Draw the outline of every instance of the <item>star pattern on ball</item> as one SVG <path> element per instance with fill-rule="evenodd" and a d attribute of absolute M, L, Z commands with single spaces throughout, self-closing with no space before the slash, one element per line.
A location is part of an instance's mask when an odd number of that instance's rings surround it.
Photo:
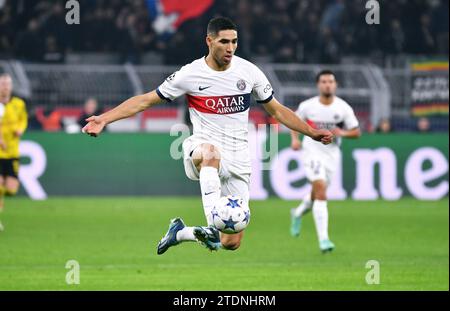
<path fill-rule="evenodd" d="M 228 206 L 230 206 L 232 208 L 238 207 L 241 205 L 238 203 L 239 199 L 234 200 L 230 198 L 228 198 L 228 202 L 229 201 L 227 205 Z"/>
<path fill-rule="evenodd" d="M 250 219 L 250 213 L 249 211 L 245 211 L 245 217 L 243 221 L 244 221 L 247 225 Z"/>
<path fill-rule="evenodd" d="M 219 217 L 219 215 L 217 211 L 218 210 L 213 209 L 211 212 L 213 219 L 215 218 L 213 217 Z"/>
<path fill-rule="evenodd" d="M 237 221 L 233 221 L 231 216 L 228 220 L 223 220 L 223 221 L 225 225 L 224 230 L 228 228 L 233 229 L 231 230 L 235 230 L 235 227 L 234 226 L 239 222 Z"/>

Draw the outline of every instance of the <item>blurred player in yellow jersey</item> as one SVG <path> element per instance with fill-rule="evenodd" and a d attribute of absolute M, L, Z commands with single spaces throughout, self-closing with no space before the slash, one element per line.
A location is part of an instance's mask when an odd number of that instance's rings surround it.
<path fill-rule="evenodd" d="M 17 192 L 19 188 L 18 172 L 19 168 L 19 143 L 20 139 L 27 127 L 28 118 L 24 101 L 17 97 L 12 96 L 13 85 L 11 76 L 7 74 L 0 74 L 0 216 L 3 209 L 5 196 L 14 196 Z M 0 221 L 0 232 L 4 229 Z"/>

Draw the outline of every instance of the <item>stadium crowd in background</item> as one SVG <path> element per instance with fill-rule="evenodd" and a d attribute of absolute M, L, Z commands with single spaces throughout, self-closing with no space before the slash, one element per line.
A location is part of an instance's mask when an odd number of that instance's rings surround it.
<path fill-rule="evenodd" d="M 96 52 L 104 56 L 111 53 L 121 57 L 109 58 L 121 63 L 129 62 L 139 64 L 144 62 L 146 53 L 154 53 L 163 63 L 173 65 L 187 63 L 201 55 L 206 54 L 204 26 L 212 16 L 223 15 L 232 18 L 239 26 L 239 46 L 237 54 L 254 62 L 345 64 L 366 61 L 377 64 L 388 56 L 421 55 L 448 58 L 448 0 L 404 0 L 394 1 L 380 0 L 381 16 L 380 25 L 367 27 L 365 17 L 367 12 L 365 1 L 357 0 L 232 0 L 208 1 L 213 3 L 204 14 L 185 22 L 172 34 L 158 34 L 152 25 L 151 14 L 146 0 L 80 0 L 80 25 L 68 25 L 65 19 L 67 11 L 62 0 L 0 0 L 0 59 L 19 59 L 25 62 L 64 63 L 70 53 Z M 365 123 L 364 130 L 370 132 L 414 131 L 419 132 L 448 130 L 448 122 L 439 116 L 426 119 L 392 116 L 374 124 Z M 65 123 L 57 106 L 67 105 L 63 97 L 56 100 L 57 104 L 30 98 L 29 102 L 30 120 L 30 130 L 56 131 L 65 129 Z M 71 116 L 81 127 L 89 111 L 82 113 L 83 98 L 77 104 L 81 115 Z M 345 59 L 348 57 L 361 57 L 358 59 Z M 107 105 L 99 98 L 103 105 Z"/>
<path fill-rule="evenodd" d="M 39 107 L 35 112 L 35 116 L 39 124 L 41 129 L 48 132 L 55 132 L 60 131 L 63 129 L 63 125 L 61 113 L 57 110 L 53 109 L 50 107 L 45 108 L 41 107 Z"/>
<path fill-rule="evenodd" d="M 381 13 L 381 23 L 375 27 L 361 27 L 365 20 L 366 8 L 362 0 L 319 0 L 315 1 L 301 0 L 279 0 L 275 1 L 247 0 L 217 0 L 204 16 L 187 21 L 172 35 L 157 35 L 152 26 L 145 0 L 101 0 L 95 1 L 79 0 L 82 10 L 80 15 L 81 23 L 77 26 L 66 25 L 64 1 L 48 0 L 39 1 L 33 0 L 5 0 L 0 11 L 0 54 L 30 61 L 63 62 L 68 51 L 120 52 L 122 62 L 139 63 L 142 53 L 153 51 L 163 56 L 165 64 L 181 64 L 192 60 L 199 54 L 204 53 L 204 24 L 212 15 L 225 15 L 235 20 L 240 27 L 239 55 L 248 58 L 258 58 L 273 62 L 339 63 L 343 55 L 383 56 L 401 54 L 448 54 L 448 1 L 436 0 L 380 1 Z"/>

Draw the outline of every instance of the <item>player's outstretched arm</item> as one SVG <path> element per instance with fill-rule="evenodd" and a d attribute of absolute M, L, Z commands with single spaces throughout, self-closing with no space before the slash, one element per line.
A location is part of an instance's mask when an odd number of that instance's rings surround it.
<path fill-rule="evenodd" d="M 163 102 L 164 100 L 159 97 L 155 90 L 145 94 L 135 96 L 130 98 L 111 110 L 104 113 L 99 116 L 92 116 L 85 120 L 89 123 L 84 127 L 83 126 L 82 132 L 95 137 L 99 135 L 107 124 L 136 115 L 138 113 L 156 104 Z"/>
<path fill-rule="evenodd" d="M 281 123 L 283 124 L 292 130 L 308 136 L 315 140 L 320 141 L 324 144 L 330 144 L 333 140 L 333 135 L 330 131 L 323 129 L 315 129 L 310 126 L 295 114 L 292 110 L 278 102 L 274 97 L 269 102 L 263 105 L 266 111 Z"/>

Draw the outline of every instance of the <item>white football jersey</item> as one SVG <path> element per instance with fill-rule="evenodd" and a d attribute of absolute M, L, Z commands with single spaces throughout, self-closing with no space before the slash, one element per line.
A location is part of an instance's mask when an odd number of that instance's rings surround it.
<path fill-rule="evenodd" d="M 272 99 L 273 93 L 272 87 L 265 75 L 256 65 L 237 56 L 233 56 L 230 67 L 224 71 L 216 71 L 208 66 L 204 56 L 184 66 L 166 79 L 156 90 L 160 97 L 169 101 L 186 94 L 194 135 L 198 138 L 212 143 L 219 147 L 223 157 L 233 156 L 237 162 L 250 166 L 250 156 L 248 144 L 248 119 L 251 94 L 258 103 L 267 103 Z"/>
<path fill-rule="evenodd" d="M 350 105 L 342 99 L 336 96 L 334 97 L 334 101 L 329 105 L 325 105 L 321 103 L 318 96 L 317 96 L 300 103 L 296 112 L 298 116 L 314 128 L 321 129 L 326 129 L 330 130 L 337 127 L 347 130 L 353 129 L 358 127 L 359 123 Z M 340 138 L 335 139 L 335 141 L 328 145 L 324 145 L 320 142 L 316 141 L 306 135 L 303 139 L 302 148 L 307 152 L 317 153 L 315 152 L 324 153 L 330 155 L 340 151 Z"/>

